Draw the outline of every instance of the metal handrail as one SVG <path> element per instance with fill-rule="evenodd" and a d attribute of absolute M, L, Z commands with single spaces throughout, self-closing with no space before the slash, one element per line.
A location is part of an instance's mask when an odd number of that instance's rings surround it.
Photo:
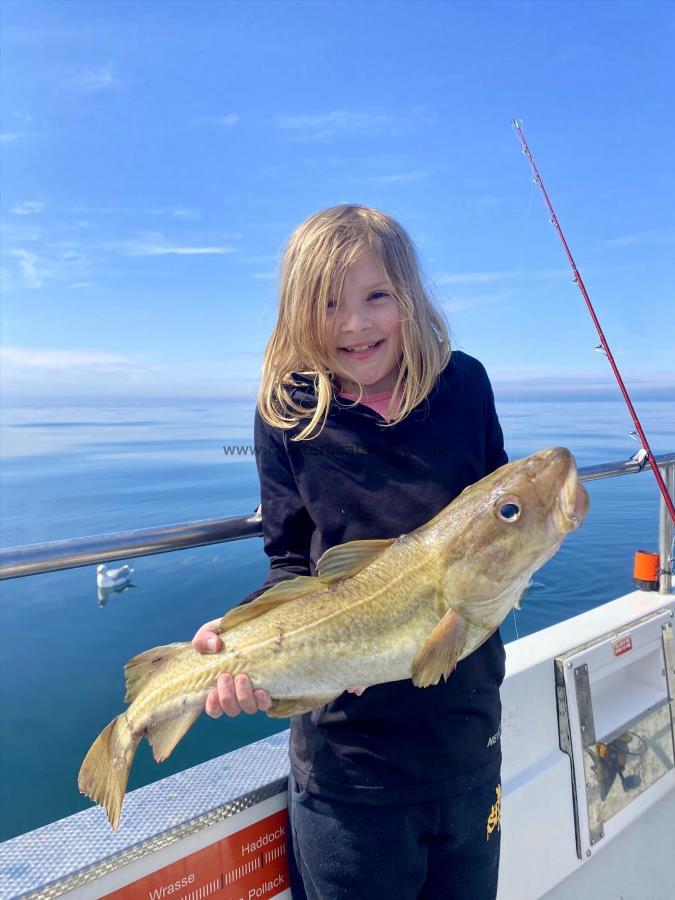
<path fill-rule="evenodd" d="M 0 580 L 15 578 L 131 558 L 151 555 L 253 537 L 262 536 L 262 520 L 259 508 L 249 516 L 238 516 L 221 519 L 212 519 L 160 526 L 15 547 L 0 550 Z"/>
<path fill-rule="evenodd" d="M 252 515 L 213 519 L 177 524 L 8 548 L 0 550 L 0 580 L 22 577 L 118 560 L 151 555 L 246 538 L 262 536 L 262 519 L 260 506 Z M 579 468 L 579 478 L 583 482 L 638 473 L 649 466 L 635 458 L 627 460 Z M 671 587 L 671 565 L 672 523 L 662 498 L 659 522 L 659 546 L 662 561 L 661 591 L 669 591 Z M 656 456 L 655 460 L 662 472 L 672 496 L 675 482 L 675 453 Z"/>

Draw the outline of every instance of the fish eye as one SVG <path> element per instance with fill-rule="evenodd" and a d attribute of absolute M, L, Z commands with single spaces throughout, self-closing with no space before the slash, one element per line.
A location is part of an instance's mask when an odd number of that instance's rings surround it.
<path fill-rule="evenodd" d="M 495 512 L 498 518 L 502 521 L 510 523 L 514 522 L 520 517 L 521 511 L 521 505 L 517 498 L 513 497 L 510 497 L 499 500 L 495 507 Z"/>

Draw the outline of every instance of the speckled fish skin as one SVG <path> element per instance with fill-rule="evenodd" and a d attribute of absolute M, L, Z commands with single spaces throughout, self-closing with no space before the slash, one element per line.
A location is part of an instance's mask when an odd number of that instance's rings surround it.
<path fill-rule="evenodd" d="M 166 758 L 203 709 L 207 693 L 223 672 L 248 674 L 255 688 L 265 688 L 275 701 L 269 715 L 284 716 L 302 713 L 327 703 L 348 688 L 411 678 L 421 688 L 448 677 L 456 664 L 490 636 L 519 599 L 534 572 L 556 552 L 567 533 L 580 526 L 589 508 L 588 495 L 577 479 L 575 460 L 566 448 L 553 448 L 505 465 L 467 489 L 431 521 L 407 535 L 383 541 L 358 541 L 327 551 L 317 565 L 317 578 L 301 577 L 278 585 L 250 604 L 230 611 L 220 624 L 225 646 L 219 654 L 200 654 L 184 643 L 151 649 L 130 661 L 126 667 L 129 708 L 105 729 L 90 750 L 80 772 L 80 789 L 105 807 L 114 828 L 118 826 L 129 766 L 141 737 L 146 736 L 158 761 Z"/>

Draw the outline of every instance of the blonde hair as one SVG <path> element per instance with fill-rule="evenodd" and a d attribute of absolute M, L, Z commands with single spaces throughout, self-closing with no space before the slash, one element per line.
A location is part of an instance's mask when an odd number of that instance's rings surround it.
<path fill-rule="evenodd" d="M 258 402 L 261 415 L 272 426 L 288 429 L 309 418 L 309 422 L 293 439 L 300 440 L 315 438 L 324 427 L 334 390 L 334 377 L 330 369 L 331 349 L 327 336 L 326 321 L 329 298 L 339 300 L 348 267 L 365 252 L 373 252 L 379 259 L 387 275 L 400 310 L 402 354 L 394 392 L 403 389 L 399 409 L 387 425 L 397 424 L 427 397 L 450 357 L 450 341 L 443 316 L 436 308 L 423 281 L 415 247 L 404 229 L 394 219 L 379 211 L 365 206 L 344 204 L 326 209 L 311 216 L 292 233 L 282 259 L 278 319 L 265 351 Z M 292 373 L 313 377 L 317 404 L 311 408 L 297 404 L 292 395 L 297 384 Z M 363 395 L 363 386 L 359 385 L 358 403 Z"/>

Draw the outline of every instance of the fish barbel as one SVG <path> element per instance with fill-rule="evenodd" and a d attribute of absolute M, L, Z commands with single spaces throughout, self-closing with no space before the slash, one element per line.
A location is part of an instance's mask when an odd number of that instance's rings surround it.
<path fill-rule="evenodd" d="M 186 642 L 157 647 L 132 658 L 125 667 L 128 709 L 105 727 L 88 752 L 78 776 L 79 790 L 104 807 L 113 829 L 118 829 L 128 776 L 138 743 L 145 735 L 158 762 L 166 759 L 203 710 L 207 694 L 222 673 L 247 673 L 255 689 L 264 687 L 274 700 L 268 715 L 280 717 L 302 714 L 330 702 L 347 689 L 411 678 L 421 688 L 448 678 L 458 662 L 486 641 L 516 604 L 534 572 L 556 552 L 566 535 L 581 524 L 589 508 L 589 497 L 578 480 L 574 458 L 566 448 L 552 448 L 507 464 L 470 486 L 426 524 L 406 535 L 388 539 L 354 541 L 327 550 L 317 563 L 317 576 L 301 576 L 279 583 L 252 602 L 230 610 L 219 623 L 225 646 L 216 654 L 200 654 Z"/>

